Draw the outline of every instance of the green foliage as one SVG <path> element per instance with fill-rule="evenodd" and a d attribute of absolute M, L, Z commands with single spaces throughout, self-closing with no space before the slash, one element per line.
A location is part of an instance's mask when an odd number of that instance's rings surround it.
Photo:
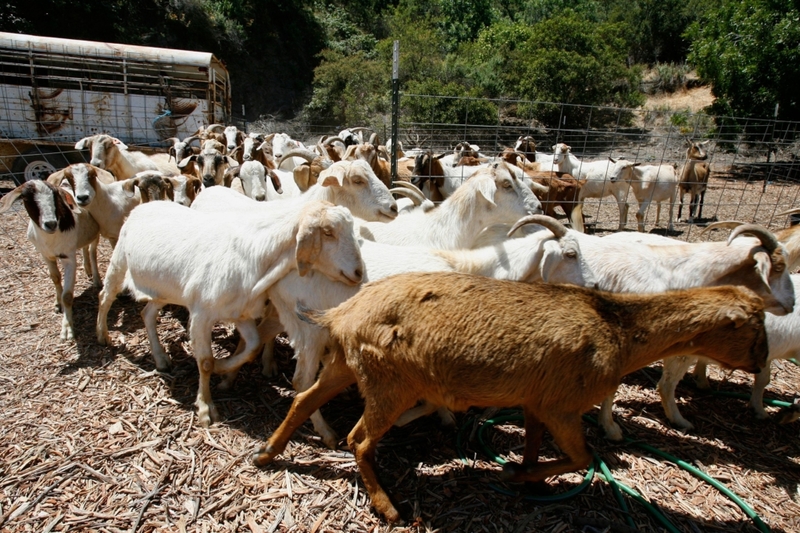
<path fill-rule="evenodd" d="M 718 114 L 771 117 L 778 103 L 780 119 L 800 120 L 800 100 L 796 89 L 800 83 L 800 12 L 795 2 L 788 0 L 720 0 L 718 8 L 710 10 L 688 30 L 687 35 L 692 43 L 689 54 L 689 61 L 697 66 L 699 74 L 713 83 L 713 92 L 717 99 L 713 111 Z"/>
<path fill-rule="evenodd" d="M 386 64 L 369 58 L 361 51 L 347 56 L 332 50 L 326 50 L 321 53 L 322 61 L 315 70 L 314 91 L 310 102 L 305 108 L 304 113 L 308 120 L 319 122 L 326 121 L 336 124 L 345 124 L 368 123 L 374 115 L 387 112 L 390 104 L 390 74 Z"/>
<path fill-rule="evenodd" d="M 490 101 L 482 98 L 464 98 L 477 95 L 465 93 L 463 86 L 457 83 L 444 83 L 434 79 L 408 82 L 408 91 L 413 96 L 405 96 L 403 104 L 403 108 L 406 115 L 405 119 L 411 122 L 421 122 L 439 124 L 462 124 L 485 125 L 498 123 L 498 111 L 496 105 Z"/>

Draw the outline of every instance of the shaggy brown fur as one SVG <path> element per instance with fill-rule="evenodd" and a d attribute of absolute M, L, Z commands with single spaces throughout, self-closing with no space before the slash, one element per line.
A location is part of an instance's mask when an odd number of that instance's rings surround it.
<path fill-rule="evenodd" d="M 729 367 L 756 372 L 766 364 L 767 350 L 762 300 L 750 291 L 730 286 L 695 289 L 652 295 L 610 294 L 566 285 L 528 284 L 455 273 L 417 273 L 392 277 L 366 285 L 356 296 L 326 313 L 306 313 L 308 319 L 329 328 L 333 344 L 331 358 L 313 387 L 297 396 L 284 422 L 254 458 L 258 466 L 269 462 L 284 449 L 293 431 L 319 407 L 354 382 L 365 399 L 365 412 L 347 438 L 374 506 L 390 523 L 401 518 L 376 478 L 374 464 L 375 446 L 394 421 L 420 399 L 458 411 L 473 406 L 524 407 L 526 442 L 522 465 L 507 465 L 505 473 L 512 481 L 537 481 L 587 466 L 591 458 L 582 430 L 581 415 L 615 389 L 623 376 L 664 357 L 691 352 L 708 356 Z M 538 464 L 538 452 L 545 427 L 566 456 Z"/>

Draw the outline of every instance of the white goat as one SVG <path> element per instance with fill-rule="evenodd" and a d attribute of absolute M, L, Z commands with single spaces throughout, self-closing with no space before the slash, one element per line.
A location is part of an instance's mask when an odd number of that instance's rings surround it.
<path fill-rule="evenodd" d="M 669 201 L 668 231 L 674 230 L 673 221 L 675 200 L 677 195 L 678 179 L 676 169 L 672 164 L 644 165 L 619 160 L 619 164 L 616 164 L 608 176 L 613 183 L 622 180 L 628 181 L 638 204 L 638 209 L 636 214 L 638 231 L 645 232 L 644 220 L 647 209 L 652 202 L 657 202 L 657 209 L 655 226 L 659 224 L 661 208 L 661 202 Z"/>
<path fill-rule="evenodd" d="M 260 202 L 267 200 L 267 170 L 261 162 L 257 161 L 245 161 L 242 165 L 227 169 L 225 176 L 225 185 L 236 191 L 241 193 L 250 198 Z M 282 183 L 273 172 L 271 174 L 272 186 L 278 195 L 282 193 Z M 233 180 L 235 178 L 239 178 L 240 184 L 237 186 Z"/>
<path fill-rule="evenodd" d="M 60 338 L 64 340 L 74 340 L 73 315 L 73 296 L 77 264 L 76 250 L 83 250 L 84 270 L 92 278 L 94 287 L 99 288 L 101 284 L 97 266 L 98 225 L 88 212 L 77 207 L 70 193 L 45 181 L 33 180 L 20 185 L 5 195 L 0 202 L 0 213 L 7 212 L 17 199 L 21 199 L 30 219 L 27 230 L 27 237 L 44 259 L 56 291 L 56 310 L 63 313 Z M 61 276 L 57 262 L 58 258 L 62 261 L 64 268 L 64 285 L 61 284 Z"/>
<path fill-rule="evenodd" d="M 301 209 L 275 209 L 271 212 L 248 217 L 240 213 L 203 213 L 168 202 L 152 202 L 135 209 L 124 226 L 110 262 L 101 294 L 97 320 L 97 339 L 100 344 L 108 344 L 107 314 L 116 296 L 125 287 L 131 290 L 138 300 L 148 301 L 142 313 L 157 368 L 165 371 L 170 365 L 169 357 L 159 342 L 156 327 L 158 311 L 167 303 L 185 306 L 190 312 L 189 336 L 200 374 L 197 401 L 199 423 L 206 426 L 219 417 L 209 391 L 211 372 L 229 374 L 253 357 L 260 343 L 255 320 L 263 315 L 267 289 L 296 267 L 300 276 L 304 276 L 313 268 L 342 283 L 358 284 L 363 276 L 363 266 L 355 236 L 352 217 L 346 209 L 323 202 L 310 202 Z M 233 322 L 245 340 L 245 350 L 224 361 L 215 361 L 211 349 L 212 325 L 222 321 Z"/>
<path fill-rule="evenodd" d="M 628 206 L 627 197 L 630 186 L 630 179 L 620 179 L 613 181 L 609 178 L 613 175 L 620 175 L 631 172 L 626 169 L 631 163 L 623 159 L 615 161 L 611 159 L 588 162 L 581 161 L 570 152 L 571 148 L 562 142 L 554 146 L 554 170 L 570 174 L 579 181 L 583 182 L 578 195 L 578 203 L 581 207 L 586 198 L 602 198 L 608 196 L 614 196 L 618 204 L 620 216 L 619 229 L 624 229 L 627 219 Z"/>
<path fill-rule="evenodd" d="M 763 298 L 766 311 L 782 315 L 793 310 L 795 298 L 794 290 L 786 266 L 786 253 L 773 234 L 764 228 L 756 225 L 745 225 L 734 230 L 728 242 L 677 243 L 673 240 L 646 234 L 620 234 L 604 237 L 585 235 L 580 240 L 582 254 L 595 275 L 598 289 L 616 292 L 636 292 L 645 293 L 704 286 L 729 284 L 746 286 Z M 612 418 L 613 395 L 603 402 L 599 418 L 608 438 L 619 441 L 622 437 L 622 431 Z M 755 236 L 758 240 L 736 238 L 747 234 Z M 658 237 L 658 244 L 646 244 L 632 240 L 653 242 Z M 676 244 L 664 245 L 665 241 Z"/>
<path fill-rule="evenodd" d="M 83 138 L 74 145 L 77 150 L 89 149 L 91 156 L 90 163 L 97 167 L 111 172 L 117 180 L 127 179 L 139 172 L 147 170 L 160 170 L 167 173 L 178 174 L 180 170 L 173 164 L 169 162 L 168 155 L 166 163 L 163 159 L 154 159 L 141 152 L 128 150 L 127 146 L 118 139 L 104 134 L 100 134 Z"/>
<path fill-rule="evenodd" d="M 321 200 L 346 207 L 352 212 L 353 216 L 368 220 L 389 220 L 397 217 L 397 205 L 385 185 L 379 181 L 365 161 L 355 161 L 353 162 L 337 162 L 321 173 L 319 181 L 300 196 L 279 203 L 283 210 L 283 204 L 299 206 L 308 201 Z M 203 191 L 193 203 L 192 208 L 203 211 L 255 210 L 263 213 L 277 208 L 274 202 L 265 204 L 254 202 L 246 197 L 222 187 L 212 187 Z"/>
<path fill-rule="evenodd" d="M 361 225 L 361 236 L 368 239 L 389 244 L 426 246 L 441 249 L 469 248 L 477 234 L 486 226 L 503 223 L 511 223 L 528 214 L 538 214 L 542 212 L 541 204 L 528 187 L 521 182 L 505 163 L 498 160 L 477 172 L 435 209 L 426 212 L 415 210 L 387 224 L 369 223 Z"/>
<path fill-rule="evenodd" d="M 519 239 L 502 240 L 477 250 L 438 250 L 413 246 L 397 246 L 365 241 L 361 241 L 361 252 L 365 267 L 365 281 L 373 281 L 397 274 L 409 272 L 457 271 L 492 277 L 530 282 L 540 281 L 594 286 L 593 274 L 582 259 L 575 231 L 567 229 L 555 219 L 537 214 L 520 220 L 512 230 L 524 224 L 544 224 L 545 228 Z M 293 380 L 294 388 L 299 392 L 306 390 L 314 382 L 328 338 L 326 331 L 310 326 L 297 317 L 295 309 L 298 302 L 320 309 L 334 307 L 357 293 L 359 288 L 337 283 L 320 276 L 313 276 L 303 279 L 293 273 L 283 278 L 270 289 L 269 298 L 279 317 L 279 323 L 268 317 L 258 326 L 262 340 L 269 346 L 277 333 L 286 331 L 296 354 L 297 364 Z M 311 416 L 315 430 L 329 447 L 335 447 L 336 435 L 318 412 Z M 404 415 L 401 424 L 433 411 L 436 406 L 423 406 Z M 262 361 L 266 369 L 274 367 L 274 362 L 265 355 Z"/>
<path fill-rule="evenodd" d="M 122 226 L 130 212 L 141 203 L 141 195 L 136 188 L 137 181 L 135 177 L 122 181 L 118 181 L 108 184 L 97 178 L 105 171 L 92 165 L 83 163 L 68 166 L 64 172 L 64 177 L 74 192 L 76 203 L 90 213 L 97 222 L 100 229 L 100 235 L 108 239 L 112 247 L 116 245 Z"/>

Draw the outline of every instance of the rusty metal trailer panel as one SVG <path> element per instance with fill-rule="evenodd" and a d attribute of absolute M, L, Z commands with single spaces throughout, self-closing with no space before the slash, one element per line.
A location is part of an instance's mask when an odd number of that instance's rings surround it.
<path fill-rule="evenodd" d="M 5 33 L 0 34 L 0 172 L 11 172 L 17 182 L 38 177 L 82 158 L 74 149 L 75 141 L 99 133 L 107 133 L 132 146 L 143 147 L 164 146 L 166 138 L 188 136 L 204 125 L 231 122 L 231 89 L 229 75 L 223 64 L 211 53 Z"/>

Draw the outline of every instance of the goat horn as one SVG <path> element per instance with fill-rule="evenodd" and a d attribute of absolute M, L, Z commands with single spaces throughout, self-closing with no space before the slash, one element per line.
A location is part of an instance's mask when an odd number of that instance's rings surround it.
<path fill-rule="evenodd" d="M 185 142 L 187 146 L 194 142 L 199 140 L 199 137 L 195 135 L 191 135 L 183 140 L 184 144 Z"/>
<path fill-rule="evenodd" d="M 771 254 L 776 250 L 779 245 L 778 241 L 774 234 L 762 226 L 755 224 L 745 224 L 737 227 L 732 231 L 728 239 L 728 245 L 737 237 L 741 235 L 748 234 L 759 239 L 764 247 Z"/>
<path fill-rule="evenodd" d="M 215 130 L 224 130 L 225 126 L 221 124 L 215 123 L 216 124 L 212 124 L 207 127 L 206 127 L 205 131 L 210 132 L 219 132 Z"/>
<path fill-rule="evenodd" d="M 543 226 L 552 232 L 557 239 L 563 238 L 567 233 L 567 228 L 557 220 L 552 217 L 545 215 L 529 215 L 518 220 L 512 227 L 506 235 L 510 236 L 519 228 L 524 225 L 531 224 L 537 224 Z"/>
<path fill-rule="evenodd" d="M 410 189 L 418 193 L 419 194 L 424 196 L 424 193 L 416 186 L 412 183 L 407 181 L 398 181 L 394 183 L 395 186 L 399 186 L 404 187 L 408 189 Z"/>
<path fill-rule="evenodd" d="M 175 143 L 180 142 L 181 142 L 179 138 L 175 137 L 171 137 L 164 140 L 164 141 L 174 145 Z"/>
<path fill-rule="evenodd" d="M 380 144 L 379 143 L 379 138 L 377 133 L 373 132 L 370 136 L 368 143 L 374 145 Z"/>
<path fill-rule="evenodd" d="M 423 195 L 419 194 L 412 189 L 400 187 L 396 187 L 388 190 L 389 192 L 401 195 L 411 199 L 415 206 L 418 207 L 423 203 L 425 199 Z"/>
<path fill-rule="evenodd" d="M 328 146 L 334 142 L 336 141 L 340 141 L 341 142 L 340 138 L 336 136 L 330 136 L 322 142 L 323 146 Z"/>
<path fill-rule="evenodd" d="M 700 233 L 701 236 L 708 231 L 715 229 L 734 229 L 746 223 L 738 221 L 732 221 L 720 221 L 710 224 L 703 229 Z"/>
<path fill-rule="evenodd" d="M 315 158 L 319 156 L 309 150 L 296 149 L 288 152 L 282 156 L 278 163 L 278 168 L 281 168 L 282 164 L 289 158 L 294 156 L 301 157 L 307 160 L 309 164 L 312 163 Z"/>
<path fill-rule="evenodd" d="M 774 216 L 783 216 L 790 215 L 798 213 L 800 213 L 800 208 L 795 208 L 779 213 Z"/>

